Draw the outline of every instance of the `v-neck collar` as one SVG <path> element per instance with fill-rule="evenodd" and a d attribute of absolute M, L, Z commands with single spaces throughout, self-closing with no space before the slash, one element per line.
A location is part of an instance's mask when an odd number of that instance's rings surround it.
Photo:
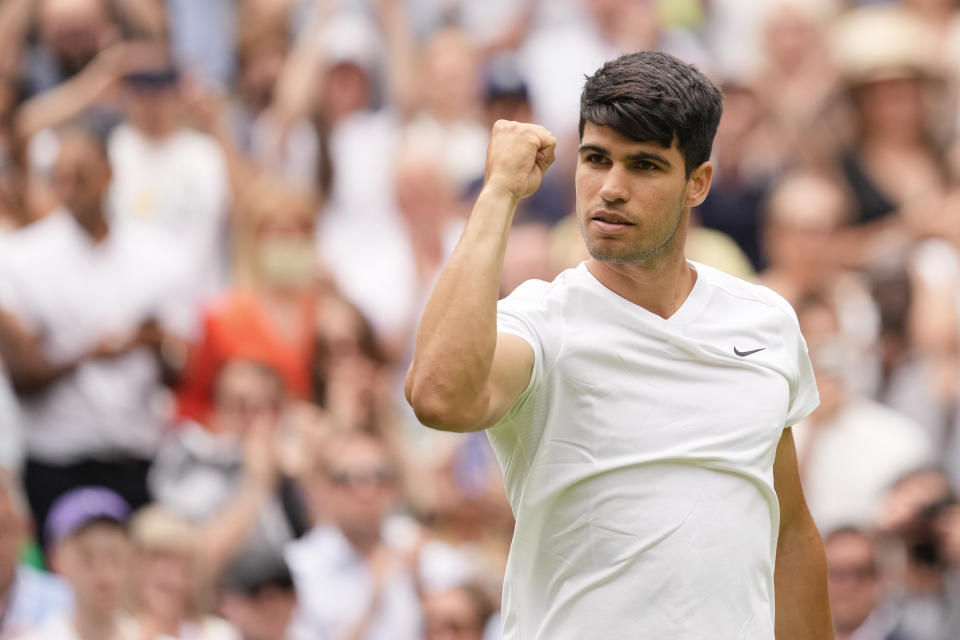
<path fill-rule="evenodd" d="M 577 270 L 583 273 L 585 279 L 592 288 L 596 290 L 622 308 L 641 317 L 647 321 L 663 327 L 673 327 L 685 325 L 694 318 L 705 305 L 709 296 L 709 291 L 706 285 L 706 267 L 687 259 L 687 264 L 696 272 L 696 279 L 692 288 L 678 309 L 670 317 L 665 318 L 625 298 L 608 287 L 595 276 L 587 267 L 586 261 L 580 263 Z"/>

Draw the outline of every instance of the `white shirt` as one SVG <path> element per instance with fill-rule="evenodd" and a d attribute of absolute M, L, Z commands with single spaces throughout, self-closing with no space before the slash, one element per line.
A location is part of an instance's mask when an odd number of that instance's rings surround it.
<path fill-rule="evenodd" d="M 66 615 L 73 610 L 73 595 L 68 584 L 58 576 L 40 571 L 29 566 L 22 564 L 17 567 L 15 577 L 6 598 L 0 618 L 0 640 L 10 640 L 58 615 Z"/>
<path fill-rule="evenodd" d="M 55 615 L 34 629 L 20 636 L 16 636 L 15 640 L 83 640 L 75 628 L 72 615 Z M 125 615 L 120 615 L 117 619 L 115 636 L 106 640 L 134 640 L 141 637 L 137 632 L 139 631 L 133 619 Z"/>
<path fill-rule="evenodd" d="M 86 354 L 105 338 L 128 335 L 152 316 L 170 331 L 181 332 L 192 323 L 194 311 L 179 298 L 186 275 L 164 237 L 133 225 L 114 224 L 103 241 L 96 244 L 67 211 L 59 210 L 19 232 L 10 242 L 0 275 L 0 307 L 14 315 L 39 337 L 44 355 L 55 364 L 70 362 Z M 28 457 L 54 464 L 67 464 L 82 458 L 118 454 L 152 457 L 163 425 L 162 396 L 157 359 L 147 348 L 139 348 L 119 357 L 86 361 L 42 392 L 20 399 L 20 407 Z"/>
<path fill-rule="evenodd" d="M 805 459 L 803 481 L 806 501 L 819 529 L 825 534 L 838 527 L 850 525 L 868 528 L 875 524 L 883 497 L 896 480 L 908 473 L 933 462 L 932 447 L 926 431 L 918 424 L 896 411 L 865 398 L 854 398 L 835 416 L 825 424 L 813 427 L 807 421 L 796 426 L 795 433 L 798 458 Z"/>
<path fill-rule="evenodd" d="M 779 506 L 773 483 L 773 462 L 782 431 L 816 408 L 818 396 L 809 360 L 793 309 L 772 291 L 693 262 L 699 277 L 684 304 L 666 320 L 610 291 L 583 265 L 560 274 L 553 282 L 527 281 L 499 304 L 498 329 L 525 339 L 534 350 L 535 362 L 529 386 L 504 418 L 487 431 L 504 472 L 506 492 L 517 521 L 506 572 L 502 610 L 505 640 L 546 640 L 551 638 L 773 640 L 774 612 L 773 572 L 779 523 Z"/>
<path fill-rule="evenodd" d="M 184 295 L 192 295 L 194 300 L 206 299 L 223 288 L 227 263 L 226 250 L 226 218 L 229 193 L 229 181 L 223 152 L 214 139 L 205 134 L 184 128 L 163 140 L 151 139 L 127 123 L 114 128 L 108 145 L 113 177 L 109 194 L 110 212 L 117 220 L 138 222 L 170 235 L 176 243 L 182 260 L 188 262 L 194 274 L 193 287 Z"/>
<path fill-rule="evenodd" d="M 299 604 L 296 625 L 310 630 L 302 636 L 320 640 L 335 640 L 347 632 L 362 618 L 368 607 L 373 594 L 372 573 L 364 557 L 356 551 L 336 526 L 322 525 L 288 546 L 285 556 L 294 578 Z M 413 576 L 408 571 L 396 571 L 387 579 L 378 614 L 363 640 L 420 640 L 422 636 L 422 611 Z M 455 550 L 440 542 L 430 540 L 420 551 L 419 573 L 424 590 L 428 592 L 462 584 L 470 577 L 467 561 Z M 385 544 L 397 550 L 408 549 L 413 542 L 409 522 L 400 517 L 389 519 L 383 528 Z"/>

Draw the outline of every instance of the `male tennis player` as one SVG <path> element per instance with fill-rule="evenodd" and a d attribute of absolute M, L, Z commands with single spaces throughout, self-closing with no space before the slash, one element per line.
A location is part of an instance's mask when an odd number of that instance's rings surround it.
<path fill-rule="evenodd" d="M 504 472 L 507 494 L 517 520 L 505 581 L 502 616 L 506 640 L 602 639 L 607 640 L 822 640 L 832 638 L 822 545 L 802 496 L 790 426 L 808 415 L 819 402 L 806 347 L 791 307 L 774 293 L 683 257 L 690 209 L 706 199 L 714 169 L 708 159 L 722 108 L 720 91 L 696 69 L 663 53 L 643 52 L 610 61 L 586 81 L 581 100 L 580 148 L 576 173 L 577 215 L 592 258 L 550 282 L 527 281 L 497 306 L 498 282 L 508 233 L 518 200 L 534 192 L 554 157 L 556 141 L 543 127 L 502 121 L 495 124 L 487 156 L 486 179 L 461 240 L 439 280 L 421 320 L 414 361 L 407 378 L 407 396 L 420 419 L 429 426 L 452 431 L 487 430 Z"/>

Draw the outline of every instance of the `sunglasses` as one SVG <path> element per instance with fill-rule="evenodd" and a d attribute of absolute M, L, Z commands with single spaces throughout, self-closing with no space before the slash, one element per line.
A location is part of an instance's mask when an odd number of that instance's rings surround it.
<path fill-rule="evenodd" d="M 379 487 L 384 487 L 392 484 L 395 478 L 394 474 L 389 469 L 372 469 L 361 471 L 337 471 L 330 474 L 330 480 L 335 486 L 345 488 L 354 488 L 364 485 L 373 485 Z"/>

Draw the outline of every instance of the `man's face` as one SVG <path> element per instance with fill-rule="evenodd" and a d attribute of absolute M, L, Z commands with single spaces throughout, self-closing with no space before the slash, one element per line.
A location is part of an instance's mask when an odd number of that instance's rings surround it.
<path fill-rule="evenodd" d="M 276 421 L 281 409 L 281 393 L 278 383 L 255 365 L 244 361 L 235 361 L 225 365 L 217 377 L 214 400 L 213 428 L 218 433 L 230 433 L 241 437 L 259 419 L 271 422 Z"/>
<path fill-rule="evenodd" d="M 462 589 L 452 589 L 428 594 L 424 601 L 424 610 L 426 621 L 426 629 L 425 640 L 481 640 L 483 636 L 484 621 L 477 619 L 477 614 L 469 598 Z"/>
<path fill-rule="evenodd" d="M 249 595 L 226 593 L 222 599 L 222 610 L 226 619 L 239 629 L 246 640 L 276 640 L 287 637 L 287 631 L 297 605 L 296 593 L 291 589 L 283 589 L 276 587 L 265 587 L 255 595 Z"/>
<path fill-rule="evenodd" d="M 145 135 L 152 138 L 161 139 L 165 138 L 176 132 L 179 126 L 180 106 L 180 94 L 177 84 L 147 88 L 142 87 L 128 88 L 126 98 L 126 113 L 128 121 L 138 130 Z"/>
<path fill-rule="evenodd" d="M 379 530 L 383 520 L 393 503 L 396 483 L 395 474 L 382 446 L 366 437 L 348 439 L 332 456 L 328 471 L 330 507 L 334 518 L 342 529 L 371 533 Z"/>
<path fill-rule="evenodd" d="M 137 558 L 137 586 L 141 603 L 146 610 L 158 616 L 167 616 L 172 617 L 185 615 L 193 594 L 193 581 L 195 574 L 191 557 L 182 553 L 167 551 L 142 551 Z"/>
<path fill-rule="evenodd" d="M 110 182 L 111 175 L 107 160 L 97 148 L 94 142 L 79 134 L 69 133 L 61 139 L 59 152 L 53 168 L 53 186 L 56 194 L 73 215 L 80 219 L 87 219 L 92 216 L 99 215 L 105 194 Z"/>
<path fill-rule="evenodd" d="M 88 525 L 58 545 L 54 557 L 55 568 L 71 585 L 79 607 L 105 615 L 117 609 L 122 604 L 130 569 L 130 550 L 126 532 L 117 524 L 96 522 Z"/>
<path fill-rule="evenodd" d="M 876 605 L 877 601 L 878 580 L 875 569 L 873 555 L 873 545 L 869 539 L 859 534 L 839 534 L 828 541 L 825 547 L 828 569 L 828 584 L 831 607 L 837 629 L 849 633 L 860 626 Z"/>
<path fill-rule="evenodd" d="M 582 233 L 588 249 L 595 260 L 617 264 L 642 264 L 668 252 L 686 236 L 678 232 L 686 220 L 689 207 L 700 203 L 706 196 L 712 175 L 712 165 L 705 163 L 693 171 L 688 180 L 685 173 L 684 160 L 675 143 L 666 149 L 657 142 L 638 142 L 625 137 L 610 128 L 587 122 L 581 142 L 575 180 L 577 211 Z"/>

